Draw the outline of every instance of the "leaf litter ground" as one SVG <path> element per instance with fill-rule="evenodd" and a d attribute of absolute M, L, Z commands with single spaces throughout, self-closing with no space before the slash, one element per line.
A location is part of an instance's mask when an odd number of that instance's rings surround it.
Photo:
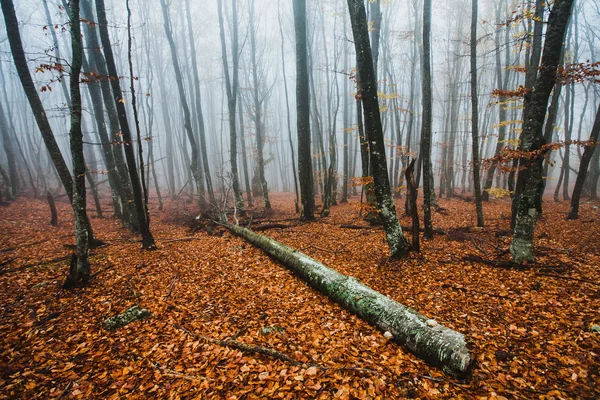
<path fill-rule="evenodd" d="M 235 399 L 270 398 L 478 398 L 552 398 L 600 398 L 600 333 L 592 332 L 592 326 L 600 324 L 600 266 L 599 203 L 582 203 L 580 220 L 564 221 L 569 204 L 547 201 L 535 234 L 538 265 L 526 270 L 502 269 L 464 258 L 503 259 L 511 237 L 501 235 L 509 226 L 510 203 L 503 199 L 484 204 L 487 228 L 475 230 L 474 205 L 459 199 L 439 201 L 448 214 L 434 213 L 434 224 L 448 232 L 422 244 L 422 252 L 400 261 L 389 261 L 382 229 L 368 226 L 358 218 L 358 198 L 332 209 L 332 216 L 307 225 L 286 221 L 292 228 L 267 230 L 262 233 L 304 252 L 342 273 L 352 275 L 380 292 L 467 336 L 478 362 L 471 379 L 460 381 L 446 376 L 386 339 L 382 333 L 316 292 L 261 251 L 228 233 L 211 237 L 204 230 L 193 233 L 181 223 L 194 215 L 193 206 L 174 200 L 161 213 L 152 208 L 152 227 L 159 249 L 151 252 L 141 251 L 138 239 L 114 219 L 92 219 L 97 236 L 110 246 L 91 251 L 92 273 L 99 272 L 87 288 L 65 291 L 59 288 L 67 272 L 73 228 L 69 205 L 58 203 L 61 222 L 58 228 L 49 227 L 47 206 L 43 201 L 22 199 L 0 210 L 0 332 L 0 398 L 212 398 Z M 135 305 L 147 308 L 154 316 L 112 332 L 102 328 L 102 321 Z M 279 221 L 294 217 L 292 195 L 272 194 L 275 211 L 268 220 Z M 294 363 L 222 344 L 231 339 L 243 345 L 264 347 L 291 358 Z M 367 229 L 343 229 L 340 224 L 363 224 Z"/>

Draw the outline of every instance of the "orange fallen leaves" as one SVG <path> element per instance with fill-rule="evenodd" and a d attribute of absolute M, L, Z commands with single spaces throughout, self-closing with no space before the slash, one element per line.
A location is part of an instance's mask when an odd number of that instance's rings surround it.
<path fill-rule="evenodd" d="M 226 234 L 218 238 L 199 231 L 193 241 L 165 241 L 191 235 L 185 227 L 172 221 L 183 205 L 173 202 L 162 214 L 152 209 L 152 227 L 159 249 L 154 252 L 141 252 L 135 236 L 111 219 L 92 219 L 97 235 L 111 245 L 94 251 L 92 273 L 114 263 L 115 267 L 103 272 L 86 288 L 68 292 L 58 288 L 68 269 L 66 263 L 44 264 L 0 275 L 0 398 L 251 398 L 389 399 L 394 398 L 599 398 L 597 361 L 600 335 L 590 332 L 590 325 L 599 323 L 600 293 L 594 285 L 536 275 L 536 270 L 513 271 L 462 261 L 462 256 L 479 252 L 464 236 L 437 236 L 423 245 L 423 252 L 400 261 L 388 261 L 383 231 L 375 229 L 353 230 L 339 228 L 341 223 L 356 223 L 358 198 L 352 198 L 350 204 L 333 207 L 331 217 L 286 229 L 266 231 L 267 236 L 302 250 L 343 273 L 352 275 L 379 291 L 468 336 L 479 363 L 470 380 L 460 382 L 425 364 L 386 338 L 379 332 L 304 284 L 300 279 L 242 240 Z M 16 248 L 0 255 L 0 263 L 13 257 L 10 268 L 69 254 L 63 245 L 72 243 L 72 220 L 68 204 L 58 202 L 61 226 L 49 228 L 45 202 L 21 199 L 0 211 L 0 249 Z M 542 219 L 536 232 L 539 263 L 549 263 L 561 259 L 573 267 L 562 274 L 600 281 L 598 223 L 597 203 L 582 203 L 580 221 L 564 221 L 568 205 L 546 202 Z M 476 239 L 480 247 L 491 254 L 507 247 L 511 237 L 495 237 L 495 233 L 508 228 L 509 201 L 501 199 L 485 204 L 487 228 L 464 233 Z M 176 328 L 179 324 L 208 337 L 225 340 L 241 332 L 238 342 L 272 348 L 306 365 L 295 365 L 198 340 Z M 449 215 L 434 214 L 434 225 L 445 229 L 475 225 L 472 204 L 458 200 L 439 200 Z M 101 328 L 101 321 L 136 304 L 146 307 L 156 316 L 110 333 Z M 292 195 L 273 194 L 274 220 L 294 217 Z M 352 368 L 368 368 L 377 374 L 361 374 Z M 175 275 L 177 280 L 169 297 L 165 299 Z M 312 363 L 330 368 L 322 371 Z"/>

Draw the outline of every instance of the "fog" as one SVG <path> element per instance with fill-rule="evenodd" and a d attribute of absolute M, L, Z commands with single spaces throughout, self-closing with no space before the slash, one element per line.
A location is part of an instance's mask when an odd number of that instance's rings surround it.
<path fill-rule="evenodd" d="M 255 206 L 262 203 L 257 141 L 263 141 L 264 178 L 269 192 L 295 192 L 293 163 L 297 162 L 295 40 L 292 1 L 236 0 L 238 21 L 232 22 L 232 0 L 223 0 L 224 32 L 231 74 L 233 26 L 239 29 L 239 95 L 235 119 L 237 134 L 237 166 L 241 191 L 247 196 L 248 184 L 254 187 Z M 192 154 L 160 0 L 131 0 L 132 62 L 149 198 L 178 196 L 196 197 L 199 191 L 190 167 Z M 308 1 L 307 8 L 313 167 L 317 192 L 322 192 L 326 167 L 332 159 L 338 199 L 345 181 L 350 182 L 350 192 L 360 193 L 361 187 L 351 186 L 352 178 L 362 175 L 356 111 L 355 54 L 346 1 Z M 189 31 L 186 0 L 169 0 L 167 7 L 193 134 L 198 146 L 200 168 L 211 177 L 214 191 L 221 194 L 232 191 L 229 112 L 220 36 L 217 0 L 189 1 L 192 36 Z M 471 1 L 457 0 L 433 3 L 432 54 L 433 127 L 432 156 L 436 191 L 451 189 L 455 195 L 472 191 L 469 54 Z M 377 68 L 379 98 L 392 188 L 402 192 L 406 156 L 418 157 L 422 117 L 422 1 L 383 0 Z M 500 99 L 492 93 L 495 89 L 513 90 L 524 84 L 526 63 L 532 48 L 534 1 L 483 0 L 479 2 L 477 59 L 481 159 L 493 158 L 501 125 L 506 127 L 505 144 L 516 148 L 521 127 L 522 98 Z M 67 94 L 72 50 L 67 4 L 56 0 L 19 0 L 14 3 L 28 66 L 62 154 L 71 169 L 69 134 L 71 115 Z M 3 19 L 0 31 L 0 78 L 4 141 L 13 142 L 21 195 L 59 195 L 64 193 L 16 71 Z M 588 140 L 599 98 L 597 84 L 587 79 L 563 87 L 552 140 Z M 98 121 L 88 87 L 99 84 L 98 68 L 86 69 L 97 77 L 81 76 L 85 164 L 100 197 L 110 198 L 107 162 L 98 132 Z M 564 64 L 571 64 L 597 60 L 599 7 L 593 0 L 581 0 L 576 3 L 565 45 Z M 106 0 L 106 13 L 129 125 L 135 126 L 128 60 L 127 9 L 124 1 Z M 545 194 L 552 194 L 560 175 L 566 149 L 571 157 L 566 168 L 568 191 L 572 190 L 583 148 L 574 144 L 552 152 Z M 89 60 L 98 49 L 90 48 L 85 37 L 98 32 L 97 16 L 82 14 L 83 50 Z M 5 145 L 0 152 L 3 192 L 9 192 L 8 163 Z M 499 171 L 493 187 L 507 189 L 508 172 Z M 598 159 L 596 151 L 588 181 L 598 178 Z M 194 63 L 198 71 L 200 97 L 195 91 Z M 204 149 L 200 135 L 200 108 L 205 132 Z M 194 42 L 196 55 L 192 60 L 190 39 Z M 257 110 L 262 120 L 257 138 Z M 121 146 L 116 136 L 112 137 L 113 146 Z M 500 119 L 500 108 L 505 107 L 504 121 Z M 501 76 L 506 85 L 501 88 L 497 76 Z M 586 187 L 588 195 L 593 185 L 590 181 Z M 544 12 L 544 20 L 548 19 L 549 7 Z M 252 50 L 251 30 L 255 35 Z"/>

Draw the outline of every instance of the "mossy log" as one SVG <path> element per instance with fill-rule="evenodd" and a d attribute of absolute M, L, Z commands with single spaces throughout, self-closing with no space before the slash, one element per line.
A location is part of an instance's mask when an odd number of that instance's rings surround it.
<path fill-rule="evenodd" d="M 385 332 L 390 332 L 396 342 L 404 345 L 418 357 L 432 365 L 439 367 L 448 374 L 461 377 L 467 374 L 474 360 L 462 334 L 445 327 L 413 310 L 368 287 L 353 277 L 341 274 L 304 254 L 267 237 L 238 226 L 223 224 L 232 232 L 265 251 L 308 283 L 348 310 Z"/>
<path fill-rule="evenodd" d="M 122 313 L 111 317 L 104 321 L 104 326 L 106 329 L 113 330 L 123 327 L 135 321 L 143 319 L 151 316 L 152 315 L 147 309 L 141 308 L 138 306 L 133 306 L 128 309 Z"/>

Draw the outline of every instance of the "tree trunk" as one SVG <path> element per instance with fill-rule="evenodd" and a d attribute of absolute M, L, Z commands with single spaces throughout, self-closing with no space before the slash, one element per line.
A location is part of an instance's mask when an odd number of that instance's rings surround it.
<path fill-rule="evenodd" d="M 542 147 L 544 143 L 543 128 L 549 97 L 556 80 L 556 75 L 566 30 L 574 0 L 563 0 L 554 3 L 550 15 L 540 70 L 535 84 L 531 92 L 525 96 L 522 141 L 522 149 L 532 155 L 520 159 L 520 165 L 525 168 L 519 173 L 519 185 L 521 189 L 515 197 L 516 207 L 516 214 L 513 240 L 510 249 L 513 261 L 517 263 L 534 262 L 533 243 L 535 223 L 541 211 L 541 201 L 543 152 Z"/>
<path fill-rule="evenodd" d="M 13 147 L 13 143 L 10 137 L 8 126 L 2 104 L 0 104 L 0 128 L 4 151 L 7 158 L 9 180 L 7 183 L 7 192 L 10 198 L 14 199 L 18 195 L 19 189 L 19 183 L 17 177 L 17 167 Z"/>
<path fill-rule="evenodd" d="M 570 210 L 567 219 L 577 219 L 578 215 L 580 199 L 585 181 L 588 168 L 594 152 L 598 144 L 598 139 L 600 132 L 600 107 L 599 105 L 590 136 L 590 143 L 585 145 L 584 150 L 572 195 Z"/>
<path fill-rule="evenodd" d="M 176 79 L 184 121 L 184 126 L 191 149 L 191 158 L 190 167 L 193 178 L 197 186 L 199 193 L 199 202 L 201 210 L 205 210 L 207 206 L 204 189 L 204 178 L 198 163 L 199 155 L 195 136 L 192 130 L 190 111 L 186 97 L 181 70 L 177 54 L 176 46 L 174 41 L 168 9 L 165 0 L 161 0 L 161 5 L 163 16 L 164 27 L 171 53 L 171 57 L 175 73 Z"/>
<path fill-rule="evenodd" d="M 199 139 L 199 146 L 202 157 L 202 166 L 198 166 L 198 168 L 203 168 L 203 173 L 210 202 L 216 204 L 209 164 L 206 140 L 205 126 L 203 112 L 198 70 L 196 56 L 196 47 L 193 35 L 192 13 L 190 11 L 190 1 L 186 0 L 186 12 L 190 45 L 190 54 L 192 61 L 192 69 L 194 80 L 194 85 L 196 96 L 196 111 L 198 123 Z"/>
<path fill-rule="evenodd" d="M 439 366 L 447 373 L 454 376 L 464 376 L 468 372 L 473 360 L 463 335 L 447 328 L 411 309 L 375 291 L 354 278 L 337 272 L 304 254 L 264 236 L 234 225 L 225 225 L 229 230 L 266 252 L 303 279 L 311 286 L 325 294 L 329 298 L 383 331 L 390 332 L 398 343 L 404 345 L 418 357 L 435 366 Z"/>
<path fill-rule="evenodd" d="M 135 210 L 139 224 L 142 238 L 142 246 L 146 249 L 150 249 L 155 248 L 155 242 L 149 227 L 149 222 L 146 218 L 147 213 L 144 204 L 143 192 L 136 163 L 133 141 L 127 118 L 123 95 L 121 90 L 119 76 L 117 72 L 116 64 L 111 45 L 108 29 L 108 23 L 105 10 L 104 0 L 96 0 L 96 9 L 99 25 L 100 36 L 104 50 L 105 59 L 113 94 L 123 137 L 125 153 L 130 181 L 132 187 Z"/>
<path fill-rule="evenodd" d="M 53 226 L 58 226 L 58 215 L 55 203 L 54 198 L 50 192 L 51 191 L 47 191 L 46 195 L 48 204 L 50 209 L 51 215 L 50 225 Z"/>
<path fill-rule="evenodd" d="M 361 0 L 348 0 L 348 4 L 357 58 L 357 62 L 359 93 L 364 111 L 366 136 L 370 143 L 371 155 L 371 166 L 377 205 L 382 218 L 387 241 L 390 251 L 390 258 L 400 258 L 406 253 L 408 246 L 397 217 L 390 186 L 386 160 L 385 147 L 381 122 L 376 82 L 371 53 L 364 5 Z"/>
<path fill-rule="evenodd" d="M 56 141 L 38 93 L 30 74 L 22 44 L 17 18 L 12 0 L 0 0 L 5 22 L 8 40 L 10 45 L 13 58 L 18 74 L 44 142 L 49 154 L 51 160 L 55 167 L 61 182 L 70 200 L 73 204 L 73 180 L 65 161 Z M 82 221 L 88 233 L 87 237 L 91 246 L 98 244 L 93 234 L 92 228 L 86 215 L 85 221 Z"/>
<path fill-rule="evenodd" d="M 140 231 L 140 225 L 136 211 L 136 205 L 133 199 L 132 186 L 123 153 L 122 137 L 118 114 L 112 94 L 111 85 L 108 78 L 107 63 L 101 51 L 101 47 L 96 32 L 88 23 L 84 24 L 86 45 L 88 52 L 90 66 L 94 66 L 96 71 L 100 76 L 99 80 L 101 97 L 91 93 L 94 89 L 90 87 L 90 92 L 94 106 L 95 119 L 103 119 L 104 115 L 102 105 L 103 100 L 109 122 L 110 136 L 106 134 L 102 140 L 106 147 L 106 151 L 112 153 L 116 174 L 115 178 L 119 183 L 122 210 L 124 220 L 127 220 L 136 231 Z M 81 0 L 81 9 L 83 17 L 91 21 L 95 20 L 90 0 Z M 104 133 L 99 127 L 99 134 Z M 110 167 L 107 156 L 107 167 Z"/>
<path fill-rule="evenodd" d="M 285 101 L 286 107 L 287 125 L 289 142 L 292 161 L 292 167 L 295 195 L 295 209 L 296 213 L 300 213 L 300 208 L 299 204 L 300 200 L 299 196 L 298 179 L 296 167 L 294 144 L 292 138 L 292 134 L 290 116 L 290 111 L 288 90 L 286 73 L 287 73 L 285 61 L 284 42 L 283 26 L 281 20 L 281 16 L 279 8 L 280 3 L 278 0 L 278 15 L 280 32 L 281 42 L 282 73 L 284 86 Z"/>
<path fill-rule="evenodd" d="M 419 232 L 420 230 L 418 212 L 417 204 L 418 190 L 415 183 L 414 174 L 414 166 L 417 159 L 413 159 L 409 164 L 405 172 L 406 184 L 407 182 L 408 201 L 410 213 L 412 220 L 412 249 L 416 252 L 420 252 Z"/>
<path fill-rule="evenodd" d="M 433 239 L 433 229 L 431 215 L 431 206 L 432 194 L 434 189 L 431 184 L 432 180 L 431 155 L 432 127 L 432 98 L 431 75 L 431 0 L 424 0 L 423 25 L 423 58 L 422 62 L 423 70 L 422 84 L 423 96 L 423 120 L 421 134 L 421 153 L 423 168 L 423 183 L 424 203 L 423 207 L 424 221 L 424 238 L 429 239 Z"/>
<path fill-rule="evenodd" d="M 306 0 L 293 0 L 294 22 L 296 42 L 296 97 L 297 119 L 298 151 L 298 168 L 302 208 L 301 215 L 301 219 L 310 221 L 315 219 L 314 211 L 313 173 L 311 147 L 310 119 L 309 79 L 308 74 L 308 55 L 307 38 L 306 15 Z"/>
<path fill-rule="evenodd" d="M 477 81 L 477 27 L 478 5 L 478 0 L 472 0 L 471 36 L 470 40 L 471 48 L 471 55 L 470 59 L 471 65 L 471 92 L 472 114 L 472 156 L 473 178 L 474 189 L 478 227 L 484 227 L 484 219 L 482 205 L 482 197 L 480 179 L 479 133 L 479 119 Z"/>
<path fill-rule="evenodd" d="M 64 285 L 65 288 L 70 288 L 81 283 L 85 285 L 89 281 L 90 273 L 88 238 L 88 233 L 86 227 L 87 214 L 86 210 L 85 165 L 83 146 L 83 134 L 81 125 L 82 111 L 79 77 L 82 65 L 82 51 L 79 0 L 71 0 L 70 5 L 71 35 L 72 55 L 70 74 L 71 114 L 70 144 L 73 163 L 73 197 L 72 206 L 75 217 L 75 233 L 77 254 L 76 259 L 76 265 L 72 265 Z"/>
<path fill-rule="evenodd" d="M 239 183 L 239 177 L 237 163 L 237 144 L 236 121 L 236 107 L 237 103 L 239 54 L 238 43 L 237 0 L 232 0 L 232 43 L 231 47 L 232 61 L 232 80 L 229 71 L 225 33 L 222 8 L 222 0 L 217 0 L 218 8 L 218 15 L 223 68 L 225 79 L 225 85 L 227 96 L 227 101 L 229 114 L 230 146 L 230 160 L 232 179 L 232 185 L 234 200 L 238 209 L 243 211 L 244 205 Z"/>

